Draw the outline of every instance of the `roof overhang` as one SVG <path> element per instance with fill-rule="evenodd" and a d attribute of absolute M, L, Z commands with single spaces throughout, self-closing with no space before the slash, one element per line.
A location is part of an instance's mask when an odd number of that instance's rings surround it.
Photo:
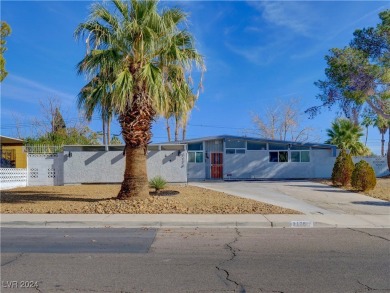
<path fill-rule="evenodd" d="M 21 139 L 13 138 L 4 136 L 0 136 L 0 141 L 1 145 L 6 144 L 22 144 L 23 142 L 23 140 Z"/>

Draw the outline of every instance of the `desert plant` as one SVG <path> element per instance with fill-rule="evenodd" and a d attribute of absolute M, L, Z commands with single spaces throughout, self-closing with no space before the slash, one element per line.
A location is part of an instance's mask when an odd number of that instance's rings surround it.
<path fill-rule="evenodd" d="M 353 187 L 358 190 L 365 191 L 370 190 L 375 188 L 376 184 L 376 178 L 374 169 L 372 168 L 370 164 L 363 160 L 362 160 L 355 164 L 355 167 L 352 174 L 351 183 L 352 187 Z"/>
<path fill-rule="evenodd" d="M 149 186 L 150 188 L 154 188 L 156 193 L 158 194 L 161 189 L 164 189 L 167 183 L 165 179 L 160 176 L 154 176 L 149 182 Z"/>
<path fill-rule="evenodd" d="M 337 158 L 332 171 L 332 175 L 331 179 L 333 184 L 336 185 L 346 186 L 350 183 L 353 170 L 354 170 L 354 166 L 351 155 L 346 152 L 345 150 L 342 150 Z"/>

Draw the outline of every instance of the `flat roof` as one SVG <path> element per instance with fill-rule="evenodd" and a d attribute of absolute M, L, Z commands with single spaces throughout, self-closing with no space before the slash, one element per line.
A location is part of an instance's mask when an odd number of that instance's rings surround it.
<path fill-rule="evenodd" d="M 14 138 L 9 137 L 0 135 L 0 143 L 3 144 L 14 144 L 23 143 L 23 140 L 22 139 Z"/>
<path fill-rule="evenodd" d="M 221 135 L 217 136 L 210 136 L 184 140 L 176 142 L 178 144 L 184 144 L 200 142 L 204 141 L 217 140 L 224 140 L 228 139 L 241 140 L 253 141 L 258 142 L 271 143 L 290 144 L 294 145 L 307 146 L 321 148 L 336 148 L 336 146 L 331 144 L 302 142 L 296 141 L 292 141 L 276 140 L 254 137 L 238 136 L 226 135 Z M 166 143 L 161 143 L 164 144 L 172 144 L 172 142 L 168 142 Z"/>

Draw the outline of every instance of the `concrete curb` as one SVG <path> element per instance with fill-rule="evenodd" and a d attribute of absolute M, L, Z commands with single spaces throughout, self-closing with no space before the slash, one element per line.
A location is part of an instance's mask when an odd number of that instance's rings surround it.
<path fill-rule="evenodd" d="M 179 214 L 144 215 L 124 214 L 110 215 L 104 214 L 94 215 L 76 214 L 78 215 L 48 214 L 1 214 L 0 228 L 193 228 L 197 227 L 204 228 L 390 228 L 390 215 L 186 215 Z"/>

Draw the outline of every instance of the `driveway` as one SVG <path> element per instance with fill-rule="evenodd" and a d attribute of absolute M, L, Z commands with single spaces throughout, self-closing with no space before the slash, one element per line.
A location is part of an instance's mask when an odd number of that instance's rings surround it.
<path fill-rule="evenodd" d="M 370 215 L 390 215 L 390 202 L 384 201 L 359 194 L 343 190 L 322 184 L 305 180 L 293 181 L 255 181 L 213 182 L 191 182 L 190 185 L 197 186 L 223 192 L 234 195 L 256 200 L 267 203 L 299 211 L 305 214 L 347 214 Z"/>

